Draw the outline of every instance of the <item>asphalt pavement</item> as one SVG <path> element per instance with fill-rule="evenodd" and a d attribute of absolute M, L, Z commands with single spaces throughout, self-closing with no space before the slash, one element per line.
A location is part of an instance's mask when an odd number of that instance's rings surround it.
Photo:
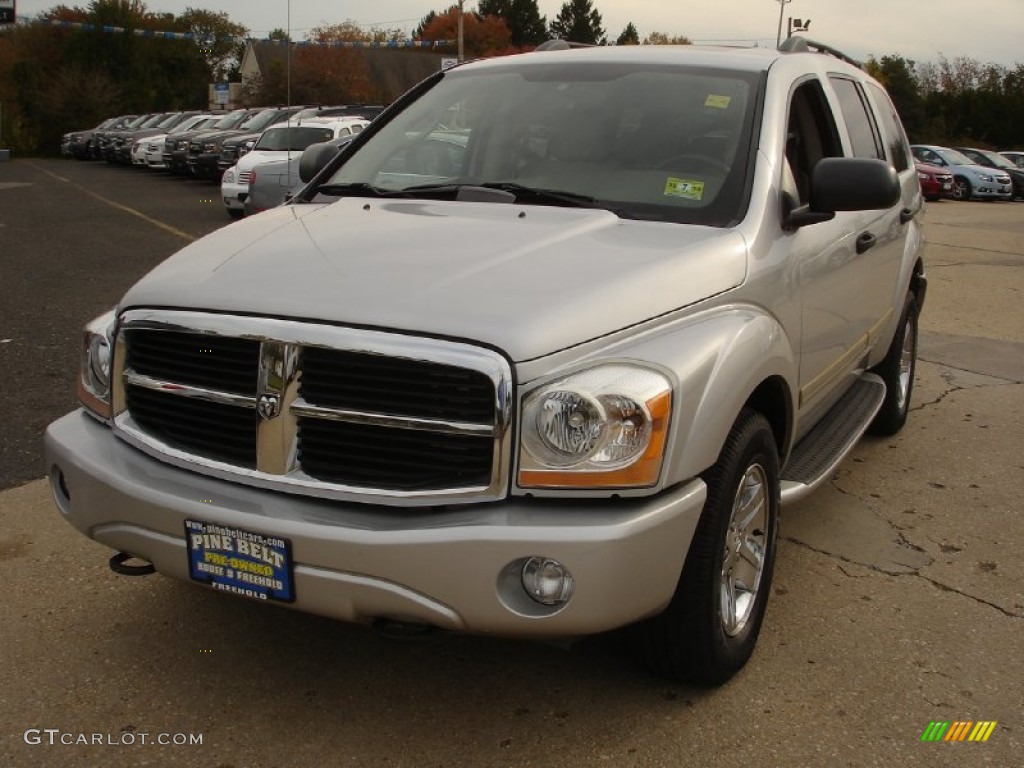
<path fill-rule="evenodd" d="M 913 409 L 906 427 L 897 437 L 865 439 L 820 492 L 784 511 L 773 593 L 757 650 L 745 670 L 721 689 L 705 691 L 656 679 L 632 662 L 620 635 L 601 636 L 567 647 L 441 634 L 400 642 L 365 629 L 221 595 L 158 576 L 131 579 L 109 572 L 107 549 L 83 537 L 59 518 L 43 476 L 39 437 L 47 422 L 73 408 L 79 327 L 111 306 L 133 281 L 191 239 L 229 223 L 211 184 L 99 164 L 23 159 L 0 165 L 0 416 L 0 578 L 5 588 L 0 610 L 0 766 L 413 766 L 745 766 L 1020 766 L 1024 747 L 1024 536 L 1019 504 L 1024 492 L 1024 203 L 937 203 L 926 210 L 928 289 Z M 995 722 L 987 742 L 921 741 L 931 722 Z"/>

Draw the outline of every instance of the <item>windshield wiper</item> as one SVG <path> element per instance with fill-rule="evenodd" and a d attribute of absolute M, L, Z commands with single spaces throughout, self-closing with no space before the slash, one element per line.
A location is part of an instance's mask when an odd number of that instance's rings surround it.
<path fill-rule="evenodd" d="M 571 207 L 601 207 L 597 198 L 591 196 L 565 191 L 531 187 L 512 182 L 495 182 L 477 185 L 484 188 L 500 190 L 514 194 L 517 202 L 532 202 L 542 204 L 553 204 Z"/>
<path fill-rule="evenodd" d="M 357 183 L 326 184 L 316 188 L 316 193 L 334 196 L 384 197 L 392 196 L 393 192 L 364 182 Z"/>

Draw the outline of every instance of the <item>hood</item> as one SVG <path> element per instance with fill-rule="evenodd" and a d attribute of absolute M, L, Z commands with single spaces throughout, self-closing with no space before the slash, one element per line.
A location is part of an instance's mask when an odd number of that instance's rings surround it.
<path fill-rule="evenodd" d="M 345 198 L 328 205 L 304 204 L 276 208 L 217 231 L 192 244 L 157 267 L 127 292 L 120 309 L 158 307 L 256 314 L 389 329 L 472 340 L 501 349 L 516 362 L 537 358 L 663 315 L 739 285 L 746 275 L 746 247 L 739 233 L 715 228 L 623 220 L 608 211 L 492 203 Z"/>

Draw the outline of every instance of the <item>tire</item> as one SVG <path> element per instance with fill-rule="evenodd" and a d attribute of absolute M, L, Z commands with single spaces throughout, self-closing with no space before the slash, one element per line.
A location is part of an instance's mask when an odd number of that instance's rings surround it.
<path fill-rule="evenodd" d="M 869 427 L 870 432 L 877 435 L 893 435 L 901 430 L 908 416 L 915 373 L 918 341 L 918 310 L 914 293 L 908 292 L 902 312 L 899 325 L 885 358 L 872 371 L 882 378 L 886 386 L 886 394 L 882 406 Z"/>
<path fill-rule="evenodd" d="M 956 177 L 953 183 L 952 198 L 956 200 L 966 201 L 971 199 L 973 192 L 970 181 L 962 177 Z"/>
<path fill-rule="evenodd" d="M 775 439 L 768 421 L 758 412 L 744 408 L 735 423 L 716 463 L 702 475 L 709 492 L 674 595 L 666 611 L 636 627 L 636 647 L 646 664 L 658 675 L 702 686 L 715 686 L 724 683 L 742 668 L 752 654 L 766 610 L 776 552 L 779 500 L 779 461 Z M 746 558 L 740 556 L 741 538 L 746 540 Z M 747 519 L 734 519 L 743 512 Z"/>
<path fill-rule="evenodd" d="M 226 208 L 227 213 L 232 220 L 237 220 L 241 219 L 245 215 L 243 209 Z"/>

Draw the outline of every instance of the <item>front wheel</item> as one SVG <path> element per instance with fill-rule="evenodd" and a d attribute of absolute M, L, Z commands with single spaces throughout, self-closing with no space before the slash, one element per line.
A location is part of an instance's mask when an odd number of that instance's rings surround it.
<path fill-rule="evenodd" d="M 869 431 L 878 435 L 893 435 L 902 429 L 908 416 L 916 366 L 918 335 L 918 310 L 914 294 L 908 291 L 897 330 L 886 356 L 873 370 L 885 382 L 886 394 L 882 406 L 869 427 Z"/>
<path fill-rule="evenodd" d="M 639 650 L 651 670 L 666 677 L 706 686 L 721 685 L 739 671 L 752 654 L 766 610 L 776 551 L 780 483 L 777 447 L 771 427 L 763 415 L 745 408 L 735 423 L 716 463 L 702 475 L 707 487 L 707 498 L 676 591 L 664 613 L 636 627 Z"/>
<path fill-rule="evenodd" d="M 953 199 L 963 201 L 972 199 L 972 189 L 971 184 L 966 178 L 958 177 L 954 179 L 953 186 Z"/>

